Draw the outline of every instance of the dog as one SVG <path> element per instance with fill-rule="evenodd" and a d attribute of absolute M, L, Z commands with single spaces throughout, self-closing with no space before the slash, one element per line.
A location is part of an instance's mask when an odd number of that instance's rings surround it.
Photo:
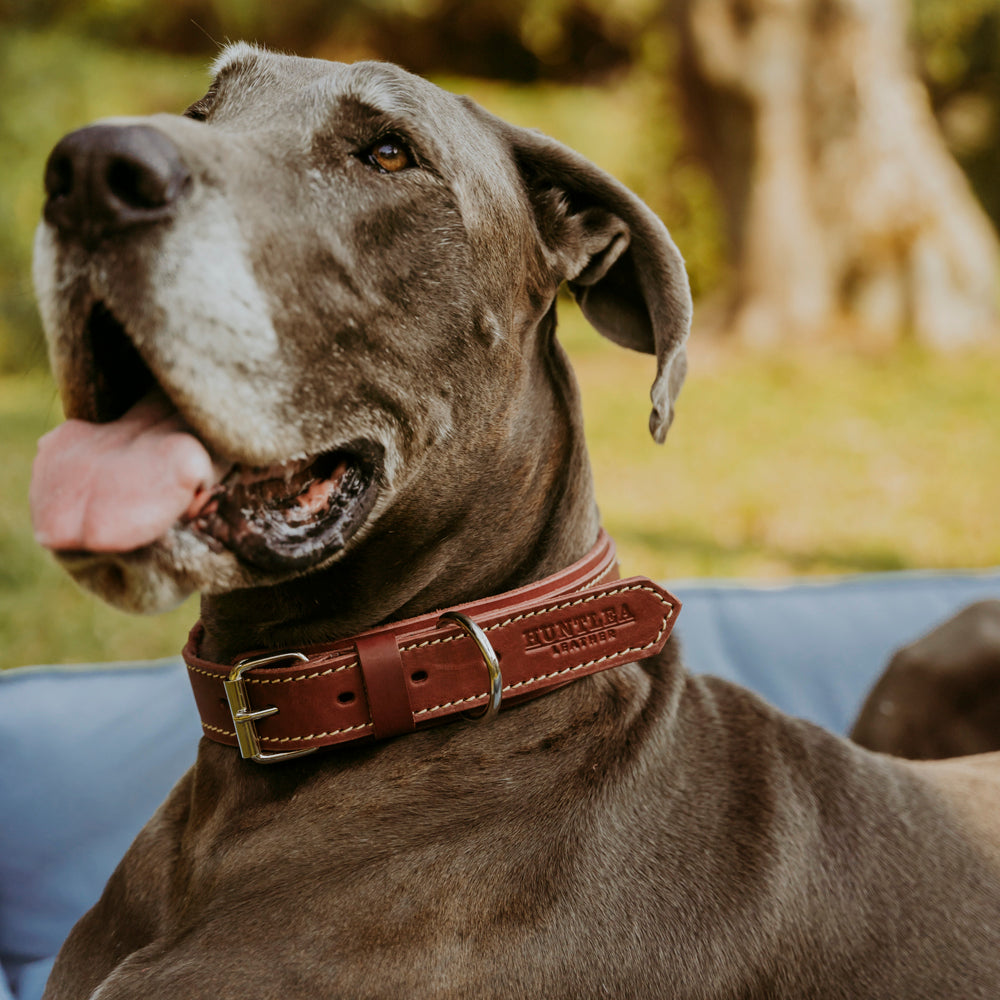
<path fill-rule="evenodd" d="M 914 759 L 941 759 L 985 753 L 996 749 L 1000 740 L 1000 600 L 992 599 L 972 604 L 924 636 L 897 651 L 863 705 L 851 733 L 851 739 L 868 748 Z"/>
<path fill-rule="evenodd" d="M 64 137 L 46 165 L 47 200 L 35 247 L 35 285 L 68 421 L 42 440 L 31 486 L 36 534 L 77 580 L 120 608 L 151 613 L 200 589 L 203 613 L 185 652 L 205 730 L 196 762 L 144 829 L 58 956 L 46 998 L 388 997 L 983 998 L 1000 996 L 1000 755 L 926 764 L 879 755 L 777 711 L 733 684 L 684 672 L 669 634 L 678 603 L 647 580 L 616 581 L 610 544 L 600 531 L 574 378 L 554 334 L 557 291 L 565 282 L 599 334 L 657 358 L 649 430 L 662 442 L 683 380 L 691 304 L 682 259 L 662 223 L 626 188 L 575 153 L 387 64 L 310 61 L 237 44 L 221 53 L 210 90 L 183 115 L 108 120 Z M 348 720 L 306 730 L 315 710 Z M 535 654 L 548 666 L 510 681 Z"/>

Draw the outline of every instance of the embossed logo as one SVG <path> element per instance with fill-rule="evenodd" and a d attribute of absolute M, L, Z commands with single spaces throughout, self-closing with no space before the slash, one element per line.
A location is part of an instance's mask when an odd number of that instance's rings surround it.
<path fill-rule="evenodd" d="M 554 622 L 522 631 L 526 652 L 546 651 L 558 656 L 600 646 L 614 640 L 620 627 L 634 624 L 635 618 L 626 603 L 620 603 L 606 606 L 580 614 L 565 617 Z"/>

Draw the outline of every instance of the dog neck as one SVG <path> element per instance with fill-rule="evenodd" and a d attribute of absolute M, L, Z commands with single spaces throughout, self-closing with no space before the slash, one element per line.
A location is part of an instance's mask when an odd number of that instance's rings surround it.
<path fill-rule="evenodd" d="M 506 591 L 539 580 L 582 558 L 597 538 L 599 518 L 585 445 L 577 386 L 562 348 L 550 335 L 539 343 L 542 361 L 525 367 L 534 381 L 521 387 L 523 400 L 509 439 L 527 442 L 523 454 L 513 450 L 498 456 L 491 448 L 489 468 L 472 483 L 453 482 L 447 490 L 448 505 L 431 515 L 421 503 L 395 503 L 339 560 L 327 568 L 271 587 L 240 590 L 202 598 L 203 654 L 212 660 L 227 661 L 244 650 L 329 642 L 381 624 Z M 537 440 L 550 441 L 543 462 L 538 459 Z"/>
<path fill-rule="evenodd" d="M 284 762 L 322 748 L 357 741 L 379 741 L 456 720 L 473 708 L 490 718 L 500 710 L 553 692 L 569 683 L 659 653 L 670 634 L 680 606 L 678 600 L 646 578 L 619 579 L 612 539 L 604 531 L 583 559 L 534 583 L 450 608 L 394 622 L 334 642 L 291 649 L 247 651 L 233 663 L 217 663 L 201 656 L 202 627 L 194 628 L 183 653 L 206 735 L 213 741 L 239 747 L 241 756 L 262 763 Z M 267 706 L 259 702 L 261 691 L 266 690 Z"/>

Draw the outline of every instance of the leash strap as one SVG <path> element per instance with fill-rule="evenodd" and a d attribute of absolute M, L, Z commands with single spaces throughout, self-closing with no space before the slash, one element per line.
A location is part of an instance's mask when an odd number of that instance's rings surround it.
<path fill-rule="evenodd" d="M 549 692 L 577 678 L 653 655 L 663 649 L 680 609 L 680 601 L 642 576 L 618 581 L 613 541 L 602 529 L 595 547 L 582 560 L 554 575 L 521 588 L 442 611 L 392 623 L 331 643 L 292 650 L 251 653 L 227 665 L 207 661 L 197 655 L 203 632 L 200 622 L 194 627 L 183 652 L 206 737 L 241 749 L 242 755 L 265 763 L 348 741 L 382 739 L 447 721 L 478 709 L 485 714 Z"/>

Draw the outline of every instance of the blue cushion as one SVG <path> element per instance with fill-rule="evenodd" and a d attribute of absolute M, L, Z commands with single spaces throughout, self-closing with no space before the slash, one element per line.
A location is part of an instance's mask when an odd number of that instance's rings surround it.
<path fill-rule="evenodd" d="M 896 649 L 923 635 L 968 604 L 987 597 L 1000 597 L 1000 570 L 963 574 L 928 572 L 875 574 L 772 586 L 702 581 L 667 583 L 684 605 L 676 627 L 688 669 L 721 676 L 746 686 L 789 714 L 807 718 L 835 732 L 846 734 L 867 693 Z"/>
<path fill-rule="evenodd" d="M 175 658 L 146 664 L 35 668 L 0 671 L 0 961 L 7 986 L 18 1000 L 40 996 L 51 958 L 77 918 L 97 899 L 105 881 L 135 835 L 194 757 L 201 730 L 182 662 Z"/>
<path fill-rule="evenodd" d="M 149 663 L 27 668 L 0 673 L 0 1000 L 38 1000 L 55 953 L 75 920 L 96 900 L 110 872 L 146 819 L 194 758 L 200 727 L 182 662 L 177 658 Z M 688 667 L 743 683 L 786 711 L 843 733 L 894 649 L 918 637 L 973 600 L 1000 595 L 1000 572 L 959 574 L 885 574 L 774 587 L 699 581 L 666 584 L 685 603 L 677 627 Z"/>

